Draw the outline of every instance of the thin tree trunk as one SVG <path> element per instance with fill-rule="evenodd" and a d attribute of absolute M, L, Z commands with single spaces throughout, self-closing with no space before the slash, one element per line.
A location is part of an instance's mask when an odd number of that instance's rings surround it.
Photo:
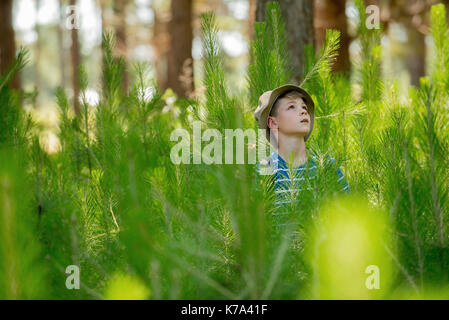
<path fill-rule="evenodd" d="M 288 43 L 289 53 L 292 58 L 293 76 L 293 80 L 296 82 L 300 82 L 304 71 L 304 62 L 305 58 L 304 49 L 305 45 L 314 45 L 314 27 L 313 23 L 314 11 L 314 5 L 313 0 L 281 0 L 283 1 L 278 1 L 285 24 Z M 257 0 L 256 13 L 256 21 L 265 21 L 265 13 L 266 3 L 272 0 Z"/>
<path fill-rule="evenodd" d="M 105 30 L 105 19 L 104 15 L 105 9 L 105 0 L 99 0 L 99 5 L 101 12 L 101 19 L 102 33 L 102 35 Z"/>
<path fill-rule="evenodd" d="M 350 67 L 349 58 L 349 46 L 350 40 L 347 28 L 347 20 L 345 12 L 346 6 L 346 0 L 315 0 L 315 38 L 316 49 L 319 50 L 323 45 L 325 38 L 326 29 L 335 29 L 341 31 L 340 43 L 340 47 L 337 58 L 333 66 L 333 71 L 339 71 L 348 72 Z"/>
<path fill-rule="evenodd" d="M 76 116 L 78 116 L 80 112 L 79 99 L 80 90 L 79 87 L 79 73 L 78 68 L 81 63 L 80 51 L 78 35 L 78 31 L 74 26 L 71 31 L 71 38 L 72 42 L 71 47 L 72 71 L 72 83 L 74 95 L 73 99 L 74 109 Z M 76 5 L 76 0 L 70 0 L 70 5 L 72 6 Z"/>
<path fill-rule="evenodd" d="M 153 33 L 151 41 L 152 46 L 154 49 L 154 58 L 156 70 L 156 74 L 158 82 L 159 88 L 163 91 L 165 91 L 167 87 L 166 56 L 165 54 L 166 50 L 166 47 L 164 39 L 165 35 L 166 35 L 165 28 L 166 25 L 161 20 L 160 15 L 153 4 L 152 8 L 154 13 L 154 20 Z"/>
<path fill-rule="evenodd" d="M 115 17 L 114 22 L 115 20 L 115 35 L 116 39 L 115 50 L 115 56 L 117 57 L 122 56 L 124 60 L 124 64 L 125 70 L 123 73 L 122 82 L 125 93 L 128 89 L 128 78 L 126 70 L 127 62 L 127 48 L 126 25 L 126 20 L 125 22 L 126 14 L 126 6 L 127 0 L 114 0 L 114 4 L 113 6 Z"/>
<path fill-rule="evenodd" d="M 64 55 L 63 34 L 63 29 L 62 8 L 62 0 L 58 0 L 58 8 L 59 18 L 57 27 L 58 47 L 59 52 L 60 74 L 61 79 L 60 84 L 62 88 L 65 88 L 65 62 Z"/>
<path fill-rule="evenodd" d="M 411 84 L 415 86 L 419 86 L 419 79 L 425 75 L 425 59 L 426 53 L 425 36 L 415 28 L 412 26 L 408 26 L 407 30 L 408 38 L 408 43 L 409 49 L 406 58 L 406 64 L 410 74 L 411 80 Z"/>
<path fill-rule="evenodd" d="M 254 25 L 256 12 L 256 0 L 249 0 L 249 6 L 248 25 L 248 32 L 250 42 L 252 40 L 253 40 L 254 29 Z"/>
<path fill-rule="evenodd" d="M 34 85 L 36 92 L 37 90 L 37 95 L 34 102 L 34 107 L 38 107 L 39 105 L 40 80 L 40 72 L 39 68 L 40 64 L 41 49 L 40 38 L 40 26 L 38 20 L 38 14 L 40 6 L 40 0 L 35 0 L 36 19 L 35 26 L 35 30 L 37 37 L 35 47 L 35 52 L 34 73 Z"/>
<path fill-rule="evenodd" d="M 13 61 L 15 57 L 16 51 L 14 31 L 12 24 L 12 10 L 13 0 L 2 0 L 0 3 L 0 73 L 2 74 L 7 71 Z M 11 80 L 11 87 L 15 89 L 20 89 L 20 78 L 18 74 Z"/>
<path fill-rule="evenodd" d="M 192 0 L 172 0 L 171 5 L 171 19 L 169 27 L 170 35 L 170 49 L 168 53 L 167 84 L 179 97 L 187 97 L 193 90 L 193 75 L 192 42 L 193 38 L 192 25 Z"/>

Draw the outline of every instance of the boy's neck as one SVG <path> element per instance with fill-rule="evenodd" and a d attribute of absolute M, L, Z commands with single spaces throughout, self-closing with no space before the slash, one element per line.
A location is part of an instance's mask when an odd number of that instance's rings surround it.
<path fill-rule="evenodd" d="M 307 150 L 305 145 L 304 136 L 284 136 L 279 139 L 279 144 L 277 150 L 278 153 L 285 161 L 290 162 L 292 158 L 294 159 L 293 163 L 293 167 L 298 167 L 296 166 L 303 165 L 307 160 Z"/>

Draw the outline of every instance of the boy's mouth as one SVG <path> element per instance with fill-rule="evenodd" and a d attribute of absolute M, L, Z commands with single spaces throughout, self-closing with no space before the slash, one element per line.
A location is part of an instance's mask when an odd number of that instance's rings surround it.
<path fill-rule="evenodd" d="M 309 120 L 308 119 L 304 119 L 299 122 L 303 123 L 309 123 Z"/>

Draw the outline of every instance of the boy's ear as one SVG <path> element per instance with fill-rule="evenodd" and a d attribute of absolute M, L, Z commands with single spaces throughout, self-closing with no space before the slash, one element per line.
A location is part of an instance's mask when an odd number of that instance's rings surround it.
<path fill-rule="evenodd" d="M 268 128 L 273 129 L 277 129 L 278 127 L 277 119 L 275 117 L 271 116 L 269 116 L 267 120 Z"/>

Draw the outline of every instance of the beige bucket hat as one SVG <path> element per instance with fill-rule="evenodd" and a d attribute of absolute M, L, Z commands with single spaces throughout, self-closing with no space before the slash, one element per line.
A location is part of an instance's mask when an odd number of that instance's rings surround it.
<path fill-rule="evenodd" d="M 266 129 L 266 136 L 268 141 L 270 141 L 270 132 L 267 121 L 272 108 L 278 97 L 284 93 L 292 90 L 297 91 L 302 94 L 306 102 L 311 120 L 310 125 L 310 130 L 308 134 L 304 137 L 305 142 L 310 135 L 313 129 L 314 119 L 314 103 L 310 95 L 302 88 L 298 86 L 291 84 L 287 84 L 269 91 L 267 91 L 262 94 L 259 99 L 259 103 L 254 113 L 255 118 L 261 128 Z"/>

